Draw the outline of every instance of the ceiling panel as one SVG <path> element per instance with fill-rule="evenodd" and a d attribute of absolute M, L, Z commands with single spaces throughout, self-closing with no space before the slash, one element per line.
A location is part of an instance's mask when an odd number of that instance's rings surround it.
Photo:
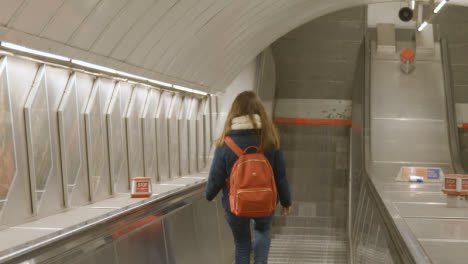
<path fill-rule="evenodd" d="M 14 15 L 16 10 L 20 7 L 24 0 L 0 0 L 0 25 L 3 26 L 7 24 L 12 16 Z"/>
<path fill-rule="evenodd" d="M 178 20 L 187 10 L 188 6 L 186 1 L 179 1 L 165 13 L 161 19 L 145 37 L 133 51 L 131 55 L 128 57 L 127 61 L 135 65 L 141 65 L 150 51 L 158 44 L 161 38 Z"/>
<path fill-rule="evenodd" d="M 151 8 L 134 26 L 132 30 L 131 30 L 125 35 L 112 52 L 112 57 L 121 60 L 126 60 L 132 51 L 137 47 L 139 43 L 156 25 L 168 10 L 174 6 L 179 0 L 168 0 L 166 1 L 159 1 L 154 4 Z"/>
<path fill-rule="evenodd" d="M 209 21 L 215 18 L 222 10 L 228 6 L 230 0 L 215 0 L 215 2 L 198 18 L 196 22 L 191 25 L 191 30 L 189 30 L 189 33 L 181 35 L 173 44 L 158 60 L 158 62 L 154 69 L 162 72 L 166 70 L 168 66 L 173 60 L 177 56 L 182 53 L 182 51 L 185 45 L 192 45 L 197 43 L 197 38 L 198 34 Z"/>
<path fill-rule="evenodd" d="M 128 0 L 101 0 L 94 10 L 92 12 L 75 31 L 67 42 L 69 45 L 81 48 L 87 50 L 89 50 L 91 46 L 112 20 L 118 13 L 128 2 Z"/>
<path fill-rule="evenodd" d="M 150 6 L 156 1 L 154 0 L 133 0 L 123 9 L 119 13 L 113 20 L 106 30 L 103 32 L 101 34 L 91 48 L 92 51 L 103 55 L 108 56 L 121 39 L 132 27 L 140 18 L 143 15 L 148 11 Z"/>
<path fill-rule="evenodd" d="M 0 0 L 0 40 L 8 41 L 84 60 L 136 74 L 198 89 L 222 91 L 236 75 L 266 47 L 284 34 L 313 19 L 331 12 L 361 4 L 382 2 L 382 0 L 23 0 Z M 468 0 L 455 0 L 449 2 L 466 5 Z"/>
<path fill-rule="evenodd" d="M 207 4 L 212 0 L 185 0 L 188 2 L 184 3 L 187 5 L 185 13 L 181 16 L 171 28 L 171 29 L 167 31 L 159 41 L 158 45 L 155 45 L 146 58 L 142 65 L 147 68 L 153 69 L 154 66 L 157 62 L 161 55 L 168 47 L 178 36 L 182 36 L 188 34 L 190 26 L 194 23 L 195 19 L 208 7 Z"/>
<path fill-rule="evenodd" d="M 64 2 L 64 0 L 45 0 L 37 1 L 31 0 L 26 2 L 20 8 L 12 18 L 9 23 L 8 26 L 31 34 L 38 35 L 49 22 L 54 15 L 57 10 Z"/>
<path fill-rule="evenodd" d="M 222 50 L 222 42 L 227 36 L 225 38 L 225 25 L 232 23 L 242 10 L 251 8 L 255 4 L 254 1 L 246 0 L 238 0 L 234 2 L 231 0 L 230 3 L 205 24 L 195 35 L 190 45 L 184 45 L 182 50 L 177 53 L 175 57 L 171 58 L 169 63 L 165 65 L 165 72 L 177 73 L 177 76 L 184 78 L 187 73 L 197 69 L 200 60 L 207 56 L 199 52 L 193 52 L 196 50 L 203 50 L 201 49 L 209 50 L 213 57 L 217 57 L 221 56 Z M 184 67 L 180 67 L 180 65 L 184 65 Z"/>
<path fill-rule="evenodd" d="M 67 0 L 60 8 L 50 22 L 44 29 L 41 35 L 47 38 L 55 40 L 62 42 L 66 42 L 77 28 L 96 6 L 99 2 L 99 0 L 82 0 L 78 1 L 74 0 Z"/>

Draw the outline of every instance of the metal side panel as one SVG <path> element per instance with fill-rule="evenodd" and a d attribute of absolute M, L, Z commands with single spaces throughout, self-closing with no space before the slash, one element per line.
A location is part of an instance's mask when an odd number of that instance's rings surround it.
<path fill-rule="evenodd" d="M 10 189 L 17 173 L 17 162 L 15 142 L 15 137 L 13 121 L 13 117 L 8 77 L 7 58 L 5 57 L 0 60 L 0 144 L 1 154 L 0 169 L 2 172 L 0 175 L 0 217 L 7 200 Z"/>
<path fill-rule="evenodd" d="M 164 264 L 173 262 L 167 262 L 167 257 L 163 226 L 163 220 L 156 220 L 145 225 L 126 235 L 119 238 L 115 243 L 116 254 L 119 263 L 129 263 L 138 264 L 153 263 Z M 153 215 L 151 215 L 139 221 L 143 222 L 150 221 L 158 218 Z"/>
<path fill-rule="evenodd" d="M 144 154 L 145 177 L 149 177 L 153 179 L 153 183 L 158 182 L 159 178 L 158 179 L 157 156 L 157 148 L 156 125 L 156 114 L 161 95 L 160 91 L 152 89 L 149 92 L 143 112 L 142 120 L 143 124 L 143 138 L 144 142 L 143 146 Z"/>
<path fill-rule="evenodd" d="M 190 145 L 189 136 L 188 119 L 191 108 L 192 103 L 195 99 L 186 95 L 182 103 L 181 109 L 179 113 L 178 120 L 178 132 L 179 152 L 178 150 L 179 155 L 179 159 L 180 175 L 183 176 L 189 174 L 189 143 Z"/>
<path fill-rule="evenodd" d="M 69 207 L 70 201 L 75 188 L 78 177 L 82 175 L 81 171 L 85 169 L 82 161 L 83 157 L 82 152 L 82 138 L 80 132 L 80 125 L 78 103 L 77 90 L 76 75 L 72 74 L 68 82 L 66 89 L 59 106 L 58 110 L 59 132 L 60 136 L 61 164 L 63 181 L 64 185 L 65 207 Z"/>
<path fill-rule="evenodd" d="M 188 141 L 189 163 L 189 174 L 193 174 L 198 172 L 198 164 L 197 131 L 197 118 L 200 106 L 200 99 L 194 98 L 191 105 L 188 116 L 187 124 L 188 128 Z"/>
<path fill-rule="evenodd" d="M 219 199 L 211 204 L 204 200 L 204 182 L 195 186 L 162 196 L 156 197 L 117 209 L 96 209 L 88 208 L 74 214 L 94 214 L 93 210 L 103 210 L 104 214 L 84 222 L 78 222 L 67 228 L 49 233 L 15 249 L 17 251 L 0 256 L 1 263 L 27 263 L 72 264 L 85 263 L 130 263 L 135 264 L 158 263 L 202 263 L 231 264 L 234 257 L 234 247 L 230 230 L 222 216 L 222 210 Z M 65 225 L 60 220 L 59 225 Z"/>
<path fill-rule="evenodd" d="M 205 145 L 206 137 L 204 121 L 204 111 L 206 107 L 207 101 L 208 100 L 202 100 L 200 104 L 199 111 L 197 114 L 196 126 L 197 136 L 196 134 L 197 142 L 197 149 L 198 171 L 200 171 L 205 168 L 206 164 L 206 156 Z"/>
<path fill-rule="evenodd" d="M 144 88 L 140 87 L 135 87 L 133 90 L 132 95 L 127 113 L 126 119 L 127 131 L 128 149 L 129 169 L 129 174 L 131 178 L 138 177 L 144 177 L 144 169 L 143 142 L 143 138 L 142 123 L 140 119 L 142 115 L 144 106 L 148 92 L 148 90 Z"/>
<path fill-rule="evenodd" d="M 116 253 L 116 249 L 114 244 L 106 244 L 101 246 L 95 247 L 92 251 L 84 252 L 77 252 L 77 256 L 70 256 L 69 261 L 65 263 L 70 264 L 112 264 L 119 263 L 118 258 Z M 50 262 L 50 264 L 65 264 L 63 259 L 59 260 L 54 262 Z"/>
<path fill-rule="evenodd" d="M 193 214 L 195 229 L 195 235 L 199 250 L 198 254 L 202 263 L 219 263 L 223 256 L 222 244 L 220 242 L 220 229 L 215 227 L 220 225 L 217 215 L 217 207 L 216 203 L 206 201 L 204 195 L 200 195 L 193 200 Z M 223 218 L 221 221 L 225 221 Z"/>
<path fill-rule="evenodd" d="M 172 179 L 176 178 L 180 176 L 180 170 L 179 149 L 178 126 L 178 117 L 181 110 L 182 104 L 183 96 L 179 94 L 175 94 L 171 105 L 170 110 L 168 113 L 168 117 L 167 121 L 168 123 L 169 157 L 170 171 L 169 169 L 170 178 Z"/>
<path fill-rule="evenodd" d="M 233 237 L 231 229 L 226 220 L 224 216 L 225 212 L 221 200 L 221 194 L 216 198 L 217 220 L 218 220 L 219 236 L 220 245 L 222 250 L 222 264 L 231 264 L 234 257 L 234 252 L 235 246 L 233 241 Z"/>
<path fill-rule="evenodd" d="M 194 263 L 192 264 L 204 263 L 199 254 L 199 244 L 197 241 L 195 233 L 195 225 L 193 221 L 187 221 L 189 220 L 193 220 L 193 206 L 189 203 L 163 220 L 166 244 L 167 242 L 168 263 L 177 264 Z"/>
<path fill-rule="evenodd" d="M 170 168 L 169 163 L 169 141 L 167 116 L 173 99 L 173 94 L 169 92 L 163 92 L 161 96 L 156 117 L 156 133 L 158 141 L 157 147 L 158 163 L 158 169 L 159 181 L 163 182 L 168 180 L 170 176 L 169 172 Z"/>

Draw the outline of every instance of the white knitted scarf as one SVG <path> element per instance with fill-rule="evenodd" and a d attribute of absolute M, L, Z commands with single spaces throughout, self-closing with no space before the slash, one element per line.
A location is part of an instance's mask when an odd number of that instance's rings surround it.
<path fill-rule="evenodd" d="M 246 115 L 242 116 L 236 117 L 232 119 L 231 130 L 236 130 L 255 129 L 255 128 L 248 115 Z M 261 118 L 258 114 L 254 114 L 253 116 L 257 129 L 260 129 L 262 126 Z"/>

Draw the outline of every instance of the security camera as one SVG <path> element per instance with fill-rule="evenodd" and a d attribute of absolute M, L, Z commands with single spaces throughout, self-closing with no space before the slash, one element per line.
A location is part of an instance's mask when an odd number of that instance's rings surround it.
<path fill-rule="evenodd" d="M 414 15 L 414 13 L 412 9 L 408 7 L 402 7 L 399 12 L 399 16 L 400 20 L 401 20 L 405 22 L 411 21 Z"/>

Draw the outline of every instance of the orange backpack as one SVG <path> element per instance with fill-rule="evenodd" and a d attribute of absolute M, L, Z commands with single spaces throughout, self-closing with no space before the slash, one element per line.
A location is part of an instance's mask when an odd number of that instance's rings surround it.
<path fill-rule="evenodd" d="M 273 171 L 268 160 L 257 146 L 249 146 L 243 152 L 238 146 L 230 137 L 225 137 L 225 142 L 230 149 L 239 157 L 232 169 L 230 177 L 227 179 L 228 183 L 231 212 L 237 216 L 242 217 L 263 217 L 271 215 L 274 211 L 276 207 L 277 191 Z M 247 150 L 254 147 L 258 151 L 253 154 L 248 154 Z"/>

